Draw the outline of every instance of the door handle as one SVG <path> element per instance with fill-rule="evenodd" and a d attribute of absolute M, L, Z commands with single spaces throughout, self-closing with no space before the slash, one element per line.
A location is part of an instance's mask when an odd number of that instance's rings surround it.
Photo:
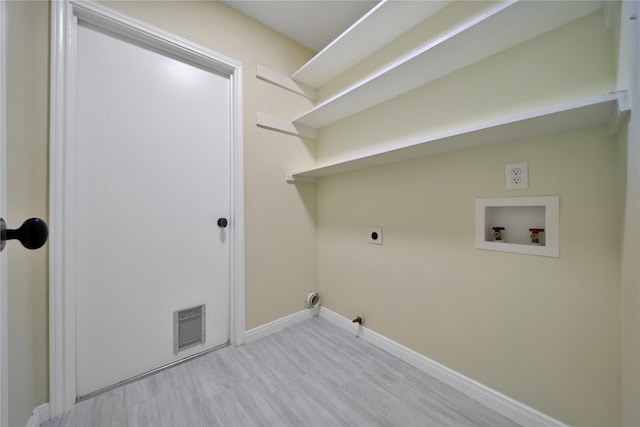
<path fill-rule="evenodd" d="M 27 219 L 18 229 L 7 229 L 5 220 L 0 217 L 0 252 L 4 249 L 7 240 L 18 239 L 26 249 L 37 249 L 43 246 L 48 237 L 48 229 L 46 224 L 42 219 L 36 218 Z"/>
<path fill-rule="evenodd" d="M 217 221 L 217 225 L 222 228 L 226 228 L 228 224 L 228 220 L 225 218 L 219 218 Z"/>

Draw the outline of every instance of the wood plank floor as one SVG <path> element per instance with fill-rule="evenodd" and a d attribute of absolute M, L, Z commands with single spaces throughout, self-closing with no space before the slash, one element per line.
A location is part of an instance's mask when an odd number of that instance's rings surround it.
<path fill-rule="evenodd" d="M 513 426 L 517 424 L 407 364 L 346 332 L 324 319 L 314 318 L 241 347 L 227 347 L 79 403 L 66 416 L 44 423 L 42 427 L 122 427 L 287 426 L 471 426 Z"/>

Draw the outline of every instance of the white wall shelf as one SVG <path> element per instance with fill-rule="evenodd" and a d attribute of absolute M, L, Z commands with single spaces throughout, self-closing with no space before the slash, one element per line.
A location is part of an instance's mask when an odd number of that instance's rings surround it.
<path fill-rule="evenodd" d="M 312 88 L 318 89 L 354 65 L 408 31 L 416 25 L 434 15 L 452 2 L 452 0 L 442 1 L 397 1 L 383 0 L 292 75 L 292 79 Z"/>
<path fill-rule="evenodd" d="M 452 31 L 426 44 L 408 55 L 393 62 L 318 105 L 293 121 L 296 123 L 315 128 L 323 127 L 376 105 L 486 58 L 538 36 L 603 8 L 603 1 L 587 2 L 544 2 L 511 0 L 500 4 L 485 13 L 471 19 Z M 354 44 L 343 56 L 357 55 L 362 46 Z"/>
<path fill-rule="evenodd" d="M 530 138 L 535 138 L 607 124 L 618 119 L 628 106 L 618 106 L 618 99 L 626 99 L 627 91 L 612 93 L 516 115 L 492 121 L 437 134 L 426 135 L 416 140 L 412 140 L 353 156 L 305 170 L 290 174 L 286 179 L 291 182 L 309 182 L 321 177 L 430 155 L 486 145 Z"/>
<path fill-rule="evenodd" d="M 559 257 L 559 196 L 547 196 L 544 197 L 504 198 L 488 199 L 477 199 L 475 207 L 476 228 L 475 235 L 475 247 L 479 249 L 553 257 Z M 531 228 L 544 229 L 543 233 L 538 233 L 538 244 L 531 244 Z M 493 227 L 503 227 L 501 240 L 496 240 L 493 235 Z"/>

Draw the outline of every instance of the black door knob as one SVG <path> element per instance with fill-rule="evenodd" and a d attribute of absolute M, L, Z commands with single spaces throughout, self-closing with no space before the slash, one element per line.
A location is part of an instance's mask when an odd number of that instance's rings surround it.
<path fill-rule="evenodd" d="M 228 220 L 225 218 L 219 218 L 217 222 L 217 225 L 222 228 L 226 228 L 228 224 Z"/>
<path fill-rule="evenodd" d="M 30 218 L 23 223 L 19 228 L 14 230 L 6 228 L 6 224 L 4 219 L 0 219 L 0 250 L 4 249 L 7 240 L 18 239 L 26 249 L 37 249 L 43 246 L 48 237 L 48 229 L 46 224 L 42 219 L 36 218 Z"/>

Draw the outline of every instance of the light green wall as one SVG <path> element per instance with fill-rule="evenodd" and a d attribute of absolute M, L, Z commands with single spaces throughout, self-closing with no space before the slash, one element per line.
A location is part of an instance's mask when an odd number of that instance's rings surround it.
<path fill-rule="evenodd" d="M 640 12 L 637 2 L 625 2 L 622 6 L 619 28 L 621 35 L 618 44 L 618 88 L 623 89 L 630 89 L 632 109 L 628 126 L 618 137 L 619 149 L 619 162 L 620 216 L 619 229 L 621 240 L 621 311 L 622 369 L 621 373 L 622 383 L 622 426 L 633 427 L 640 425 L 640 262 L 640 184 L 640 42 L 640 31 L 637 19 L 628 19 Z"/>
<path fill-rule="evenodd" d="M 31 2 L 8 2 L 7 79 L 7 221 L 10 228 L 17 228 L 28 217 L 40 217 L 47 220 L 48 157 L 48 61 L 49 3 L 35 1 Z M 10 242 L 8 246 L 8 354 L 9 426 L 24 426 L 34 407 L 48 401 L 48 356 L 47 327 L 48 311 L 47 288 L 47 247 L 34 251 L 25 250 L 18 242 Z"/>
<path fill-rule="evenodd" d="M 356 83 L 365 76 L 375 73 L 401 58 L 409 55 L 450 32 L 456 30 L 458 26 L 470 19 L 479 17 L 498 5 L 501 1 L 486 1 L 461 1 L 453 2 L 435 16 L 418 25 L 361 61 L 326 84 L 318 90 L 318 97 L 320 102 Z"/>
<path fill-rule="evenodd" d="M 623 132 L 618 139 L 620 154 L 618 168 L 625 173 L 619 175 L 620 181 L 619 187 L 622 192 L 619 229 L 621 240 L 621 336 L 622 352 L 621 356 L 622 418 L 622 426 L 633 427 L 640 425 L 640 265 L 638 261 L 640 257 L 640 179 L 638 175 L 638 166 L 640 162 L 640 118 L 636 109 L 629 126 L 629 132 Z"/>
<path fill-rule="evenodd" d="M 528 141 L 526 135 L 514 137 L 514 142 L 420 159 L 324 178 L 318 184 L 318 272 L 323 305 L 347 317 L 364 313 L 368 327 L 486 385 L 569 424 L 585 426 L 620 425 L 620 310 L 617 172 L 617 146 L 604 127 Z M 602 13 L 596 13 L 327 127 L 321 131 L 317 149 L 319 162 L 332 161 L 398 142 L 545 107 L 616 91 L 616 81 L 613 34 L 604 29 Z M 474 246 L 474 200 L 480 198 L 538 196 L 557 194 L 560 198 L 560 259 L 477 250 Z M 505 191 L 504 164 L 529 161 L 530 190 Z M 367 244 L 368 227 L 383 226 L 383 246 Z"/>
<path fill-rule="evenodd" d="M 620 370 L 618 240 L 614 228 L 617 219 L 616 170 L 616 146 L 602 127 L 593 130 L 430 157 L 323 179 L 318 186 L 319 283 L 324 306 L 348 317 L 359 313 L 365 316 L 368 327 L 479 382 L 572 425 L 613 426 L 619 424 L 620 396 Z M 560 198 L 560 259 L 480 250 L 474 248 L 474 202 L 476 198 L 535 196 L 557 194 Z M 504 164 L 523 161 L 529 162 L 530 189 L 507 192 L 504 187 Z M 370 245 L 367 241 L 367 228 L 374 226 L 383 227 L 383 246 Z"/>
<path fill-rule="evenodd" d="M 318 162 L 331 162 L 345 155 L 354 155 L 392 143 L 415 139 L 428 134 L 434 134 L 584 98 L 602 95 L 615 90 L 615 66 L 612 33 L 604 30 L 602 13 L 595 13 L 566 26 L 508 50 L 400 96 L 322 129 L 317 147 Z"/>

